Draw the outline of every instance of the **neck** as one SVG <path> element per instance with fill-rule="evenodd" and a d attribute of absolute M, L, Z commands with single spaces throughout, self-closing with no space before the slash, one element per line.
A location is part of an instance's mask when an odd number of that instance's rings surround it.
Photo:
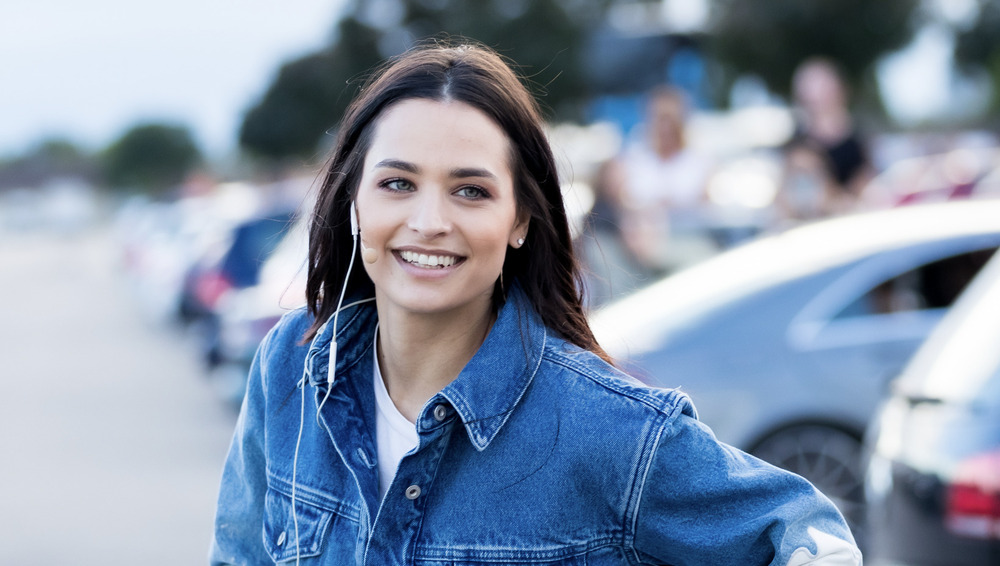
<path fill-rule="evenodd" d="M 454 312 L 429 314 L 407 312 L 386 308 L 377 300 L 379 319 L 378 354 L 381 373 L 390 397 L 402 415 L 414 423 L 423 406 L 430 398 L 454 380 L 480 347 L 493 324 L 494 318 L 488 296 L 486 301 Z"/>
<path fill-rule="evenodd" d="M 667 141 L 661 139 L 656 141 L 653 145 L 655 154 L 662 159 L 669 159 L 678 153 L 683 148 L 679 142 Z"/>
<path fill-rule="evenodd" d="M 810 133 L 816 138 L 825 143 L 836 143 L 848 136 L 851 132 L 852 124 L 851 118 L 845 109 L 836 108 L 820 112 L 811 113 L 807 117 Z"/>

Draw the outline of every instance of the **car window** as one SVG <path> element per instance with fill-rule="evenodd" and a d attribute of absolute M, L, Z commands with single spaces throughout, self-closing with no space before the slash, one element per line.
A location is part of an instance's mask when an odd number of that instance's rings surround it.
<path fill-rule="evenodd" d="M 922 265 L 879 283 L 838 312 L 833 318 L 840 319 L 871 315 L 924 310 L 949 307 L 988 260 L 996 249 L 990 248 L 955 255 Z"/>
<path fill-rule="evenodd" d="M 912 359 L 896 388 L 899 393 L 910 397 L 960 402 L 973 400 L 994 406 L 1000 401 L 1000 318 L 996 314 L 1000 309 L 1000 256 L 997 256 L 982 272 Z"/>

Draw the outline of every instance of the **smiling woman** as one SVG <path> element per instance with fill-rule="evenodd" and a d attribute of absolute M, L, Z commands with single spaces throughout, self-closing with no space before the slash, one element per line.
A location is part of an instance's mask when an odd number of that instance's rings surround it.
<path fill-rule="evenodd" d="M 651 389 L 614 368 L 594 338 L 582 310 L 577 271 L 555 166 L 534 100 L 502 58 L 484 47 L 423 46 L 389 63 L 360 94 L 343 119 L 312 218 L 306 308 L 287 314 L 259 347 L 223 478 L 212 555 L 213 564 L 266 564 L 289 561 L 317 564 L 492 564 L 605 565 L 662 563 L 700 565 L 860 565 L 860 553 L 836 508 L 804 480 L 720 443 L 697 419 L 691 401 L 679 391 Z M 353 267 L 360 248 L 365 269 Z"/>
<path fill-rule="evenodd" d="M 356 197 L 361 233 L 366 246 L 376 248 L 384 261 L 369 262 L 365 267 L 374 284 L 380 316 L 405 317 L 408 312 L 437 316 L 423 317 L 435 326 L 450 327 L 454 321 L 476 322 L 479 337 L 485 335 L 487 319 L 481 314 L 489 312 L 495 283 L 501 273 L 508 246 L 515 248 L 528 229 L 528 218 L 519 218 L 509 162 L 509 143 L 503 131 L 485 115 L 468 104 L 414 99 L 400 102 L 386 112 L 377 124 Z"/>

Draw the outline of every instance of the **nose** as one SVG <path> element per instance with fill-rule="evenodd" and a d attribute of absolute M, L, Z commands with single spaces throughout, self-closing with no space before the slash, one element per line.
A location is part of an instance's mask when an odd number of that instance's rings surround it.
<path fill-rule="evenodd" d="M 409 216 L 408 227 L 427 239 L 438 237 L 451 232 L 451 223 L 448 217 L 448 211 L 444 196 L 438 191 L 425 190 L 413 202 L 413 208 Z"/>

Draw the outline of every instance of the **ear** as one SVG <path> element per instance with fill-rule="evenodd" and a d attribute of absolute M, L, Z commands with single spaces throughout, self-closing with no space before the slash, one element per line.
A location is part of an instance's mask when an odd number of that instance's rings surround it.
<path fill-rule="evenodd" d="M 516 249 L 522 247 L 523 244 L 527 237 L 530 219 L 530 215 L 526 213 L 521 213 L 518 217 L 512 230 L 509 238 L 508 245 Z"/>

